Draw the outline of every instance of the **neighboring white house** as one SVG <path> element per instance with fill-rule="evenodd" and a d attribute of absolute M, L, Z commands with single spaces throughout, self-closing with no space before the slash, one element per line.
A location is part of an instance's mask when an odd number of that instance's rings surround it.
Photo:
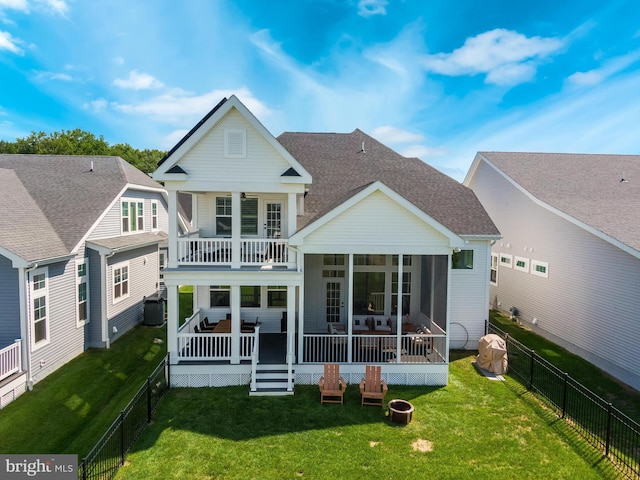
<path fill-rule="evenodd" d="M 518 320 L 536 332 L 588 360 L 613 376 L 640 390 L 640 309 L 638 301 L 640 293 L 640 155 L 603 155 L 479 152 L 464 181 L 476 194 L 503 235 L 492 247 L 491 304 L 507 314 L 516 307 Z"/>
<path fill-rule="evenodd" d="M 105 347 L 142 320 L 144 299 L 159 290 L 161 257 L 166 256 L 168 222 L 166 193 L 160 185 L 119 157 L 27 155 L 0 155 L 0 407 L 4 406 L 35 383 L 90 347 Z"/>
<path fill-rule="evenodd" d="M 487 319 L 490 242 L 499 238 L 499 232 L 471 190 L 415 158 L 405 158 L 359 130 L 348 133 L 285 133 L 275 139 L 235 96 L 222 100 L 165 156 L 153 176 L 164 183 L 169 199 L 169 262 L 164 274 L 168 295 L 168 348 L 171 358 L 171 384 L 178 386 L 212 386 L 250 384 L 252 393 L 293 393 L 293 383 L 316 384 L 326 362 L 339 362 L 341 374 L 351 382 L 360 381 L 366 364 L 382 364 L 384 377 L 388 383 L 444 385 L 448 380 L 449 347 L 476 349 Z M 178 232 L 177 199 L 180 191 L 193 194 L 193 233 L 181 237 Z M 195 314 L 187 320 L 178 318 L 178 286 L 193 285 Z"/>

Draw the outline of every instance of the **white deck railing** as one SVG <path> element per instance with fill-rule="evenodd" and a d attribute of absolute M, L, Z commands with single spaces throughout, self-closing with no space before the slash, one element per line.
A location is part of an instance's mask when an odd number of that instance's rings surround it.
<path fill-rule="evenodd" d="M 181 360 L 198 361 L 230 361 L 232 357 L 232 333 L 187 333 L 177 333 L 178 351 L 178 357 Z M 257 337 L 255 333 L 240 333 L 240 345 L 239 360 L 251 360 L 255 341 Z"/>
<path fill-rule="evenodd" d="M 2 380 L 17 372 L 21 371 L 21 340 L 17 339 L 13 344 L 0 350 L 0 380 Z"/>
<path fill-rule="evenodd" d="M 177 239 L 178 264 L 190 265 L 232 265 L 234 242 L 228 238 L 203 238 L 190 237 Z M 239 259 L 240 265 L 247 266 L 269 265 L 282 266 L 289 264 L 289 255 L 286 240 L 276 239 L 243 239 L 237 244 L 240 251 Z"/>
<path fill-rule="evenodd" d="M 413 364 L 442 363 L 446 362 L 446 357 L 443 353 L 446 348 L 446 334 L 413 334 L 401 336 L 399 346 L 397 336 L 393 334 L 381 335 L 352 335 L 351 340 L 351 358 L 349 358 L 349 336 L 342 334 L 305 334 L 303 342 L 303 363 L 392 363 Z"/>

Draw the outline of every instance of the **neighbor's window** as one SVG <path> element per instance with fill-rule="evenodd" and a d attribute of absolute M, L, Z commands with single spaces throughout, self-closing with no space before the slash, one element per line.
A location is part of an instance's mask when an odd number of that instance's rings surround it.
<path fill-rule="evenodd" d="M 515 257 L 514 260 L 514 269 L 528 273 L 529 271 L 529 259 L 524 258 L 520 257 Z"/>
<path fill-rule="evenodd" d="M 152 230 L 158 230 L 158 205 L 157 201 L 152 201 L 151 204 L 151 216 Z"/>
<path fill-rule="evenodd" d="M 231 236 L 232 232 L 232 208 L 231 197 L 216 197 L 216 234 L 219 236 Z"/>
<path fill-rule="evenodd" d="M 541 262 L 536 260 L 532 260 L 531 263 L 531 274 L 533 274 L 544 278 L 548 278 L 548 263 L 546 262 Z"/>
<path fill-rule="evenodd" d="M 499 258 L 498 254 L 491 253 L 491 258 L 490 281 L 491 285 L 497 286 L 498 280 L 498 262 Z"/>
<path fill-rule="evenodd" d="M 353 272 L 353 296 L 354 300 L 353 309 L 353 313 L 357 315 L 379 315 L 384 314 L 385 304 L 385 272 Z"/>
<path fill-rule="evenodd" d="M 124 199 L 121 200 L 121 210 L 122 232 L 125 233 L 144 231 L 144 201 L 135 201 Z"/>
<path fill-rule="evenodd" d="M 260 300 L 260 286 L 240 286 L 241 303 L 241 307 L 261 307 Z"/>
<path fill-rule="evenodd" d="M 461 250 L 458 252 L 453 251 L 452 258 L 452 269 L 473 269 L 473 250 Z"/>
<path fill-rule="evenodd" d="M 508 254 L 500 254 L 500 265 L 504 267 L 512 268 L 512 255 Z"/>
<path fill-rule="evenodd" d="M 31 274 L 30 292 L 31 296 L 33 335 L 33 345 L 34 347 L 46 344 L 49 340 L 48 303 L 48 268 L 35 269 Z"/>
<path fill-rule="evenodd" d="M 286 308 L 287 304 L 287 286 L 267 286 L 267 295 L 268 307 L 273 308 Z"/>
<path fill-rule="evenodd" d="M 210 287 L 210 308 L 219 307 L 230 307 L 230 286 L 221 286 L 215 285 Z"/>
<path fill-rule="evenodd" d="M 77 323 L 79 327 L 89 321 L 89 310 L 88 287 L 88 266 L 87 259 L 83 258 L 76 263 L 77 274 L 76 278 L 77 290 Z"/>
<path fill-rule="evenodd" d="M 129 297 L 129 262 L 124 262 L 113 266 L 113 299 L 115 303 L 125 298 Z"/>

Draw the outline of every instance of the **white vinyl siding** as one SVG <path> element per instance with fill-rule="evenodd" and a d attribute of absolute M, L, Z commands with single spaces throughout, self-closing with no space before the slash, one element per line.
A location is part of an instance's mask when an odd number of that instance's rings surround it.
<path fill-rule="evenodd" d="M 36 349 L 49 343 L 50 339 L 49 310 L 49 289 L 48 268 L 44 267 L 39 269 L 33 270 L 30 274 L 30 286 L 31 316 L 32 330 L 32 349 Z"/>

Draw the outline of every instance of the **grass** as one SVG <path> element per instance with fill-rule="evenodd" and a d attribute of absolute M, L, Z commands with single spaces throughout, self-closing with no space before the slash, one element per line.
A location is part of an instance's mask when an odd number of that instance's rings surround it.
<path fill-rule="evenodd" d="M 0 415 L 0 453 L 38 454 L 78 454 L 80 459 L 86 455 L 133 396 L 166 353 L 166 327 L 157 328 L 138 326 L 115 342 L 109 350 L 95 349 L 87 351 L 35 385 L 33 391 L 26 393 L 5 407 Z M 155 343 L 154 338 L 161 338 L 164 343 Z"/>
<path fill-rule="evenodd" d="M 490 322 L 523 344 L 532 349 L 543 358 L 563 371 L 568 372 L 570 376 L 633 419 L 640 422 L 640 392 L 618 381 L 587 361 L 576 355 L 536 334 L 496 311 L 490 311 Z"/>
<path fill-rule="evenodd" d="M 433 477 L 441 479 L 539 479 L 597 479 L 618 477 L 610 463 L 586 444 L 563 422 L 515 384 L 510 388 L 506 382 L 492 381 L 478 374 L 472 364 L 473 355 L 467 352 L 455 355 L 451 364 L 449 385 L 445 387 L 390 387 L 387 399 L 404 398 L 415 406 L 413 421 L 407 426 L 392 424 L 385 417 L 385 408 L 361 407 L 357 385 L 348 386 L 344 405 L 320 405 L 317 386 L 296 386 L 296 395 L 289 397 L 248 397 L 246 386 L 236 387 L 170 390 L 155 414 L 153 423 L 145 430 L 116 478 L 120 480 L 136 479 L 209 478 L 239 479 L 328 478 L 407 479 Z"/>

